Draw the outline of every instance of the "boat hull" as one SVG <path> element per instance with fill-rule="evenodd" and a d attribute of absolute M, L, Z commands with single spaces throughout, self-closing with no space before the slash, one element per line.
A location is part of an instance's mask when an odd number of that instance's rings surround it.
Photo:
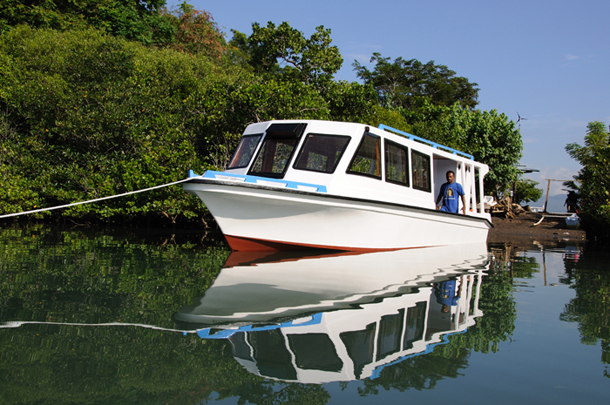
<path fill-rule="evenodd" d="M 186 329 L 220 326 L 231 328 L 254 323 L 271 324 L 280 320 L 293 319 L 310 314 L 357 308 L 368 303 L 379 302 L 384 298 L 412 293 L 453 275 L 485 269 L 488 263 L 487 244 L 464 244 L 466 245 L 355 254 L 350 252 L 337 252 L 331 255 L 310 255 L 308 251 L 300 257 L 283 258 L 279 255 L 271 262 L 262 257 L 244 261 L 240 253 L 233 252 L 218 276 L 204 294 L 176 313 L 173 317 Z"/>
<path fill-rule="evenodd" d="M 417 207 L 289 189 L 208 179 L 197 179 L 183 186 L 185 190 L 198 196 L 213 215 L 232 249 L 238 251 L 275 250 L 302 248 L 320 248 L 347 251 L 378 251 L 485 242 L 491 223 L 486 219 L 466 215 L 446 213 Z"/>

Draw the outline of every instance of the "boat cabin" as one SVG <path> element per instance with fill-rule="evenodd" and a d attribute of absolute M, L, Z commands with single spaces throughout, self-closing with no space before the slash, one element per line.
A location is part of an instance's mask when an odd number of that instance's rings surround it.
<path fill-rule="evenodd" d="M 453 171 L 457 182 L 461 184 L 465 192 L 466 214 L 476 216 L 486 216 L 483 201 L 483 179 L 488 170 L 486 165 L 476 162 L 471 155 L 435 143 L 384 125 L 377 128 L 362 124 L 308 120 L 272 121 L 252 124 L 247 127 L 233 157 L 224 173 L 248 177 L 265 178 L 268 186 L 291 187 L 302 190 L 326 192 L 333 195 L 382 201 L 434 209 L 441 185 L 446 182 L 446 171 Z"/>

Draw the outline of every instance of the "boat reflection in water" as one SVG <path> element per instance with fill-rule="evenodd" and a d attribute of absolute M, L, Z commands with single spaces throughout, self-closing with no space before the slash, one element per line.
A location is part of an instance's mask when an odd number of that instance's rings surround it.
<path fill-rule="evenodd" d="M 303 257 L 291 257 L 278 253 L 256 258 L 247 257 L 244 253 L 233 253 L 212 286 L 194 303 L 181 309 L 174 317 L 180 328 L 193 332 L 206 339 L 229 339 L 235 359 L 250 372 L 268 378 L 306 383 L 321 383 L 377 377 L 384 367 L 401 361 L 409 357 L 430 352 L 435 345 L 447 342 L 448 335 L 466 331 L 482 313 L 478 307 L 482 275 L 487 266 L 487 249 L 485 244 L 477 244 L 362 254 L 342 253 Z"/>

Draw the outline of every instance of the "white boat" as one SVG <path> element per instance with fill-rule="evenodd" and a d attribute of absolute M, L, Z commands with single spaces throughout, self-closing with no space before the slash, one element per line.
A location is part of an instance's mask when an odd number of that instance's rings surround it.
<path fill-rule="evenodd" d="M 250 372 L 268 378 L 305 383 L 321 383 L 377 377 L 383 368 L 411 357 L 431 352 L 436 345 L 446 343 L 449 335 L 464 332 L 483 314 L 478 305 L 482 279 L 488 267 L 486 244 L 466 245 L 355 254 L 348 252 L 301 258 L 272 255 L 251 260 L 233 254 L 214 282 L 200 297 L 173 315 L 178 328 L 206 339 L 229 339 L 235 359 Z"/>
<path fill-rule="evenodd" d="M 472 156 L 383 125 L 377 128 L 362 124 L 307 120 L 257 122 L 247 127 L 227 170 L 223 172 L 208 171 L 200 177 L 191 171 L 192 180 L 184 184 L 184 190 L 196 194 L 211 212 L 233 250 L 244 251 L 304 248 L 320 248 L 350 251 L 390 250 L 485 242 L 491 223 L 491 216 L 485 212 L 483 179 L 489 168 L 484 164 L 475 162 Z M 436 201 L 441 186 L 446 180 L 446 172 L 452 170 L 465 191 L 465 214 L 441 212 L 436 209 Z"/>

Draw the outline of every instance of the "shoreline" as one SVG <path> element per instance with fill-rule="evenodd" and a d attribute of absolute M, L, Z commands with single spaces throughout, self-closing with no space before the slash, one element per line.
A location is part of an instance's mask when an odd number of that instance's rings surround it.
<path fill-rule="evenodd" d="M 524 242 L 538 240 L 551 240 L 567 242 L 586 242 L 586 232 L 579 227 L 575 229 L 571 229 L 566 226 L 565 219 L 565 214 L 523 212 L 518 214 L 512 219 L 505 217 L 504 213 L 496 214 L 492 214 L 492 222 L 493 226 L 489 232 L 487 242 L 501 242 L 512 241 L 519 239 Z"/>

